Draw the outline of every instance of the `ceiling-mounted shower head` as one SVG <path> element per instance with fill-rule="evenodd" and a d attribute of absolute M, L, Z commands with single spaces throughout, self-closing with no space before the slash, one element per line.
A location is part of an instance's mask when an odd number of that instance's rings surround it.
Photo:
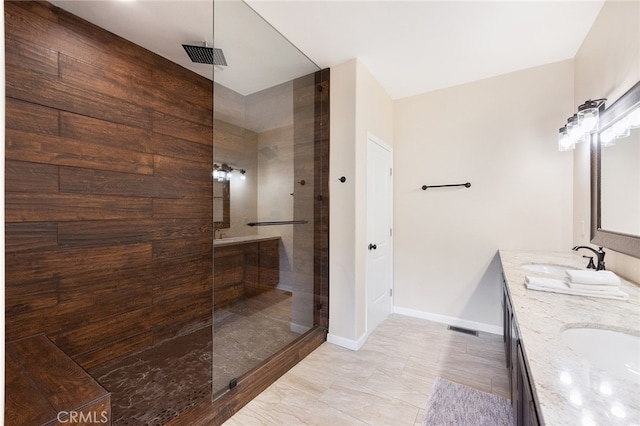
<path fill-rule="evenodd" d="M 182 44 L 183 47 L 190 58 L 193 62 L 198 63 L 211 64 L 209 65 L 228 66 L 222 50 L 222 49 L 209 47 L 205 44 L 201 46 Z"/>

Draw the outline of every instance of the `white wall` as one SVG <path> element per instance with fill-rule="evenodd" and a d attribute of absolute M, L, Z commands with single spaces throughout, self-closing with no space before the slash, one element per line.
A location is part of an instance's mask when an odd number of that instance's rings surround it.
<path fill-rule="evenodd" d="M 329 341 L 356 349 L 363 343 L 366 337 L 365 280 L 366 236 L 366 146 L 367 132 L 371 133 L 393 147 L 393 101 L 362 63 L 356 59 L 331 68 L 330 128 L 330 195 L 330 266 Z M 348 180 L 343 184 L 337 180 L 344 175 Z"/>
<path fill-rule="evenodd" d="M 573 61 L 563 61 L 396 101 L 394 115 L 395 139 L 394 225 L 395 233 L 394 290 L 396 310 L 448 322 L 461 322 L 482 330 L 498 331 L 501 323 L 500 286 L 500 267 L 496 254 L 499 248 L 537 250 L 569 250 L 572 243 L 572 155 L 557 150 L 557 130 L 573 111 Z M 460 183 L 469 181 L 471 188 L 421 190 L 421 185 Z"/>
<path fill-rule="evenodd" d="M 607 105 L 610 105 L 636 83 L 640 78 L 640 3 L 636 1 L 615 1 L 609 0 L 605 4 L 575 57 L 575 89 L 574 108 L 588 99 L 608 98 Z M 574 200 L 573 207 L 574 223 L 573 240 L 575 244 L 589 244 L 590 204 L 590 168 L 589 145 L 580 143 L 574 154 Z M 606 267 L 636 282 L 640 282 L 640 260 L 607 249 Z M 586 230 L 582 231 L 583 222 Z"/>

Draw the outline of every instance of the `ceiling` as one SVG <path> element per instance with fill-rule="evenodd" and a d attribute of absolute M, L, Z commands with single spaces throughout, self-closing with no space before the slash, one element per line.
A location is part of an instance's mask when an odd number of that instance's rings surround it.
<path fill-rule="evenodd" d="M 170 1 L 130 0 L 93 1 L 53 0 L 52 3 L 208 78 L 212 78 L 213 66 L 191 63 L 181 45 L 207 43 L 223 49 L 229 66 L 216 69 L 215 80 L 245 96 L 316 70 L 337 65 L 358 57 L 394 100 L 574 57 L 602 7 L 604 0 L 562 0 L 442 1 L 420 0 L 409 1 L 249 0 L 222 0 L 215 3 L 216 26 L 215 35 L 213 26 L 214 6 L 210 0 L 176 0 Z"/>

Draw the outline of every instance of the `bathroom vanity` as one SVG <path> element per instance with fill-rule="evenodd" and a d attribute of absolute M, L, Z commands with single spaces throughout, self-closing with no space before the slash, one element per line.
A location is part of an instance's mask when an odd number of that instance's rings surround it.
<path fill-rule="evenodd" d="M 279 282 L 279 253 L 280 237 L 256 235 L 214 240 L 214 309 L 231 304 L 239 300 L 262 292 L 266 290 L 275 288 Z"/>
<path fill-rule="evenodd" d="M 535 252 L 499 250 L 503 271 L 503 317 L 506 363 L 511 379 L 511 390 L 514 413 L 518 425 L 626 425 L 640 423 L 640 377 L 632 364 L 639 362 L 637 352 L 640 339 L 640 286 L 622 279 L 621 290 L 630 295 L 628 301 L 561 294 L 526 289 L 525 276 L 534 276 L 563 279 L 566 268 L 585 269 L 585 259 L 573 252 Z M 577 343 L 572 335 L 577 333 L 582 336 Z M 625 357 L 632 356 L 630 364 Z"/>

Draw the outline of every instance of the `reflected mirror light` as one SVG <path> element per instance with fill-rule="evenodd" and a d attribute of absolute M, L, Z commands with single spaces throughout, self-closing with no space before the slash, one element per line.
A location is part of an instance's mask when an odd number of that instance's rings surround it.
<path fill-rule="evenodd" d="M 619 139 L 624 138 L 630 135 L 630 126 L 628 121 L 626 118 L 622 118 L 615 123 L 614 124 L 611 129 L 612 129 L 614 136 Z"/>
<path fill-rule="evenodd" d="M 577 406 L 581 406 L 583 402 L 581 393 L 578 390 L 574 389 L 570 391 L 570 400 L 573 405 Z"/>
<path fill-rule="evenodd" d="M 600 136 L 600 140 L 602 147 L 607 147 L 613 145 L 615 145 L 615 140 L 616 138 L 612 128 L 609 128 L 601 133 Z"/>
<path fill-rule="evenodd" d="M 596 425 L 595 421 L 594 421 L 591 413 L 587 412 L 588 413 L 584 413 L 582 419 L 582 426 L 596 426 Z"/>
<path fill-rule="evenodd" d="M 563 371 L 560 376 L 560 380 L 565 384 L 570 385 L 572 382 L 572 378 L 570 374 L 568 372 L 564 371 Z"/>
<path fill-rule="evenodd" d="M 611 385 L 607 382 L 602 382 L 599 387 L 599 392 L 604 395 L 612 395 L 612 390 Z"/>
<path fill-rule="evenodd" d="M 624 407 L 621 403 L 617 402 L 614 402 L 611 407 L 611 413 L 615 416 L 619 418 L 624 418 L 626 417 L 626 413 Z"/>
<path fill-rule="evenodd" d="M 639 106 L 627 116 L 627 118 L 631 127 L 634 128 L 640 127 L 640 106 Z"/>

